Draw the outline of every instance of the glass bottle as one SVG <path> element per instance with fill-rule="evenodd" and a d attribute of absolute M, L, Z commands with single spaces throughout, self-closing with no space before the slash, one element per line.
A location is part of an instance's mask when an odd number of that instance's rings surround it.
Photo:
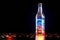
<path fill-rule="evenodd" d="M 36 40 L 43 40 L 45 36 L 44 33 L 45 35 L 45 18 L 42 8 L 42 3 L 39 3 L 38 6 L 38 10 L 36 16 Z"/>

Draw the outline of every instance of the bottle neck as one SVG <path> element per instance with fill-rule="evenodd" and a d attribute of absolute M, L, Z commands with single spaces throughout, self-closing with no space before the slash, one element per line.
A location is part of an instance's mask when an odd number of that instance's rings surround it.
<path fill-rule="evenodd" d="M 42 13 L 42 7 L 38 7 L 38 15 L 40 15 L 41 17 Z"/>
<path fill-rule="evenodd" d="M 42 13 L 42 3 L 39 3 L 38 6 L 38 11 L 41 15 Z"/>

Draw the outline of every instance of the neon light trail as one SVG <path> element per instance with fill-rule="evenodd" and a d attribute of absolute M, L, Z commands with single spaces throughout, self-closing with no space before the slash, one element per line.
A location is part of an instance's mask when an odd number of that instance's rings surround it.
<path fill-rule="evenodd" d="M 38 6 L 38 11 L 36 15 L 36 39 L 34 40 L 45 40 L 45 16 L 43 15 L 42 4 L 43 3 L 39 3 Z"/>

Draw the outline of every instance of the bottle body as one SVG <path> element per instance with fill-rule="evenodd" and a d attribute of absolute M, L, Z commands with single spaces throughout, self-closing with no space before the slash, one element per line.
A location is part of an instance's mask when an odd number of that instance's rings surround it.
<path fill-rule="evenodd" d="M 42 3 L 39 3 L 38 6 L 38 11 L 36 15 L 36 40 L 43 40 L 45 36 L 45 17 L 43 13 L 42 7 Z"/>

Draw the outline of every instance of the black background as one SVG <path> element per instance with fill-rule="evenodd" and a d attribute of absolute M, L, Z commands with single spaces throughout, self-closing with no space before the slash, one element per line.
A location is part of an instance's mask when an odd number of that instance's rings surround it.
<path fill-rule="evenodd" d="M 41 2 L 43 3 L 43 9 L 45 16 L 46 20 L 46 24 L 45 29 L 46 29 L 46 33 L 60 33 L 59 28 L 60 30 L 60 24 L 59 26 L 60 22 L 60 17 L 59 12 L 60 14 L 59 9 L 59 1 L 58 3 L 54 1 L 41 1 L 37 0 L 31 1 L 33 0 L 27 1 L 23 1 L 25 0 L 20 1 L 16 0 L 17 1 L 2 1 L 1 5 L 0 9 L 1 7 L 0 12 L 1 16 L 0 19 L 1 17 L 0 22 L 0 32 L 18 32 L 16 33 L 20 32 L 21 34 L 21 32 L 26 33 L 32 33 L 30 32 L 34 33 L 35 31 L 35 16 L 37 12 L 38 3 Z"/>

